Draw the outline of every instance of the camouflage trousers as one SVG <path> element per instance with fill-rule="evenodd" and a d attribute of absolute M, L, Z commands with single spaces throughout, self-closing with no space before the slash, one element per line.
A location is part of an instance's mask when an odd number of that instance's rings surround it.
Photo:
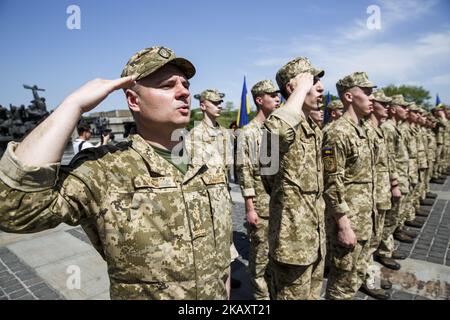
<path fill-rule="evenodd" d="M 417 191 L 415 195 L 414 202 L 414 207 L 416 211 L 420 209 L 420 200 L 423 199 L 422 197 L 426 189 L 427 170 L 429 170 L 426 168 L 424 169 L 419 169 L 419 180 L 417 188 Z"/>
<path fill-rule="evenodd" d="M 345 248 L 332 241 L 330 257 L 331 261 L 330 270 L 328 277 L 326 292 L 326 298 L 333 300 L 348 300 L 353 299 L 355 295 L 365 280 L 368 266 L 367 263 L 371 245 L 370 239 L 368 240 L 358 241 L 354 248 Z"/>
<path fill-rule="evenodd" d="M 376 229 L 375 229 L 369 242 L 369 249 L 366 269 L 368 270 L 374 263 L 373 254 L 376 252 L 380 245 L 381 241 L 383 237 L 383 233 L 384 229 L 386 214 L 386 213 L 391 210 L 385 210 L 378 208 L 377 210 L 377 214 L 375 217 L 376 221 L 374 225 L 376 225 Z"/>
<path fill-rule="evenodd" d="M 418 174 L 418 183 L 414 185 L 413 186 L 411 191 L 409 194 L 408 204 L 407 205 L 407 209 L 405 213 L 405 220 L 403 220 L 403 224 L 406 221 L 410 221 L 414 220 L 416 215 L 416 211 L 420 209 L 420 202 L 422 193 L 424 188 L 425 188 L 426 170 L 424 169 L 419 169 Z"/>
<path fill-rule="evenodd" d="M 426 197 L 426 193 L 430 191 L 430 180 L 431 180 L 434 168 L 434 161 L 430 161 L 428 165 L 430 167 L 427 169 L 425 183 L 425 187 L 422 194 L 422 199 L 425 199 Z"/>
<path fill-rule="evenodd" d="M 439 178 L 442 172 L 441 171 L 441 155 L 442 145 L 438 145 L 436 151 L 436 161 L 435 159 L 433 170 L 432 177 L 436 179 Z"/>
<path fill-rule="evenodd" d="M 401 216 L 400 221 L 399 227 L 402 227 L 407 220 L 411 220 L 410 219 L 411 216 L 415 216 L 415 210 L 414 203 L 415 195 L 417 192 L 417 188 L 418 184 L 415 184 L 411 183 L 410 188 L 410 192 L 406 195 L 405 200 L 404 206 L 400 216 Z"/>
<path fill-rule="evenodd" d="M 268 218 L 260 217 L 259 220 L 258 228 L 250 225 L 248 229 L 248 235 L 250 240 L 249 263 L 248 269 L 251 277 L 250 281 L 251 281 L 253 295 L 256 300 L 269 300 L 270 298 L 271 275 L 269 265 L 269 257 L 268 255 L 269 251 L 268 244 Z"/>
<path fill-rule="evenodd" d="M 272 274 L 274 293 L 274 300 L 319 300 L 323 282 L 324 264 L 324 258 L 319 254 L 319 256 L 316 262 L 310 265 L 303 266 L 286 264 L 276 261 L 272 258 L 270 258 L 270 267 Z"/>
<path fill-rule="evenodd" d="M 377 251 L 376 249 L 376 254 L 382 257 L 390 258 L 394 250 L 394 240 L 393 235 L 396 229 L 400 226 L 401 222 L 401 213 L 404 212 L 405 203 L 407 194 L 403 194 L 401 198 L 398 201 L 394 201 L 391 209 L 386 212 L 385 217 L 381 239 Z"/>

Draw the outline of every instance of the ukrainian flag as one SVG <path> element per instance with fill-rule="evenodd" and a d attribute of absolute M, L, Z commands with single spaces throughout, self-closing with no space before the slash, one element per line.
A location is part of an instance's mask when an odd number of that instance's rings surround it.
<path fill-rule="evenodd" d="M 286 104 L 286 100 L 281 94 L 279 95 L 280 99 L 280 103 L 279 107 L 281 108 L 282 107 Z"/>
<path fill-rule="evenodd" d="M 324 118 L 323 123 L 326 124 L 330 121 L 329 117 L 328 106 L 330 104 L 331 100 L 331 96 L 329 90 L 326 97 L 326 99 L 324 111 Z"/>
<path fill-rule="evenodd" d="M 244 80 L 241 98 L 241 103 L 240 107 L 238 111 L 236 123 L 238 124 L 238 128 L 240 128 L 249 123 L 249 121 L 248 117 L 250 113 L 250 103 L 249 98 L 247 93 L 246 80 L 245 76 L 244 75 Z"/>
<path fill-rule="evenodd" d="M 438 94 L 436 94 L 436 102 L 435 107 L 439 107 L 444 105 L 442 104 Z"/>

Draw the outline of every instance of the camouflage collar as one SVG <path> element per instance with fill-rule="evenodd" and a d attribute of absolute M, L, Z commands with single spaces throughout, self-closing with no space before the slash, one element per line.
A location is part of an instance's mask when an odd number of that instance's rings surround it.
<path fill-rule="evenodd" d="M 207 124 L 206 121 L 202 120 L 201 124 L 206 130 L 206 131 L 210 137 L 213 137 L 223 134 L 223 129 L 217 121 L 217 126 L 212 127 Z"/>
<path fill-rule="evenodd" d="M 311 136 L 315 135 L 316 131 L 314 130 L 318 127 L 313 120 L 309 117 L 306 119 L 302 117 L 300 124 L 302 127 L 304 131 L 307 136 Z"/>
<path fill-rule="evenodd" d="M 367 122 L 370 127 L 373 128 L 376 133 L 377 134 L 379 138 L 383 138 L 383 133 L 380 127 L 381 126 L 377 126 L 369 119 Z"/>
<path fill-rule="evenodd" d="M 188 164 L 188 170 L 183 178 L 182 173 L 166 160 L 156 153 L 152 146 L 146 141 L 138 134 L 134 134 L 129 137 L 128 140 L 131 141 L 132 145 L 131 147 L 140 155 L 147 164 L 148 170 L 153 173 L 159 176 L 170 176 L 174 178 L 177 182 L 181 182 L 185 183 L 187 182 L 196 175 L 204 172 L 209 168 L 205 165 L 196 165 Z"/>
<path fill-rule="evenodd" d="M 363 125 L 362 122 L 359 125 L 355 124 L 353 120 L 348 113 L 345 112 L 342 117 L 345 121 L 346 121 L 355 129 L 358 134 L 359 137 L 362 138 L 366 138 L 366 133 Z M 363 120 L 359 120 L 361 121 Z"/>
<path fill-rule="evenodd" d="M 132 147 L 135 151 L 139 153 L 140 155 L 148 165 L 149 171 L 150 171 L 160 176 L 177 176 L 182 174 L 172 165 L 168 166 L 168 162 L 155 152 L 152 146 L 146 141 L 138 134 L 134 134 L 129 137 L 129 139 L 132 143 Z"/>

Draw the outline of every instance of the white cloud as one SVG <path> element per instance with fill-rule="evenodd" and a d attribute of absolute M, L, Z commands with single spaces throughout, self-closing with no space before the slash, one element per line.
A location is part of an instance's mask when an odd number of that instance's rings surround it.
<path fill-rule="evenodd" d="M 406 21 L 410 22 L 428 13 L 436 5 L 436 1 L 423 2 L 415 0 L 403 1 L 395 1 L 379 0 L 379 4 L 382 8 L 384 36 L 376 37 L 372 30 L 366 29 L 364 20 L 354 20 L 349 27 L 341 29 L 337 28 L 334 34 L 301 36 L 283 44 L 276 44 L 264 45 L 264 54 L 254 61 L 255 66 L 272 68 L 276 70 L 292 58 L 298 56 L 306 56 L 310 58 L 314 65 L 327 71 L 323 80 L 326 89 L 335 92 L 335 84 L 337 80 L 345 75 L 355 71 L 366 71 L 371 79 L 381 86 L 392 84 L 407 84 L 423 86 L 433 94 L 437 91 L 446 99 L 450 99 L 450 91 L 448 87 L 450 80 L 450 25 L 445 25 L 439 30 L 433 32 L 403 35 L 396 36 L 395 26 Z M 345 36 L 343 29 L 355 34 L 351 36 Z M 385 32 L 391 28 L 390 33 Z"/>
<path fill-rule="evenodd" d="M 397 25 L 404 22 L 413 20 L 429 13 L 437 5 L 437 0 L 424 1 L 416 0 L 404 0 L 400 1 L 384 0 L 379 0 L 376 4 L 380 9 L 381 29 L 369 29 L 366 23 L 371 14 L 370 15 L 365 12 L 361 12 L 361 17 L 351 22 L 350 24 L 337 29 L 339 42 L 344 42 L 362 40 L 369 38 L 373 38 L 389 32 Z"/>

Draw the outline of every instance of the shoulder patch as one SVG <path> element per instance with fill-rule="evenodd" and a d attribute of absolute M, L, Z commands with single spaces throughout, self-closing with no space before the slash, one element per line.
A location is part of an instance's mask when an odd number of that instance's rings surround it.
<path fill-rule="evenodd" d="M 325 172 L 333 173 L 337 171 L 337 165 L 335 157 L 334 150 L 331 148 L 323 148 L 322 151 L 322 158 Z"/>

